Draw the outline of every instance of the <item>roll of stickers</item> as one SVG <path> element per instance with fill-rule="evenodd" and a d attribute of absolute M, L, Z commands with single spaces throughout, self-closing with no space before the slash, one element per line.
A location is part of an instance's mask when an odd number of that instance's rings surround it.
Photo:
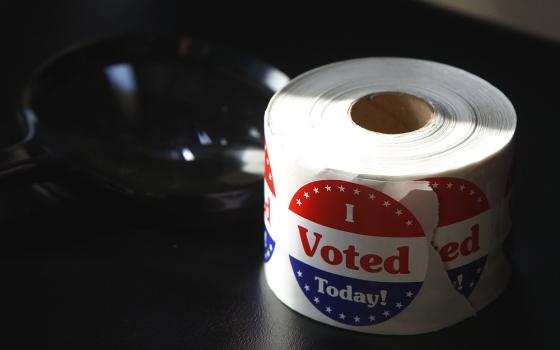
<path fill-rule="evenodd" d="M 510 171 L 516 118 L 513 106 L 501 92 L 487 82 L 467 72 L 447 65 L 422 60 L 391 58 L 366 58 L 335 63 L 315 69 L 294 79 L 272 98 L 265 114 L 265 272 L 268 286 L 284 304 L 303 315 L 329 325 L 361 332 L 384 334 L 415 334 L 438 330 L 470 317 L 495 299 L 506 287 L 510 270 L 502 246 L 510 227 L 509 201 L 511 190 Z"/>

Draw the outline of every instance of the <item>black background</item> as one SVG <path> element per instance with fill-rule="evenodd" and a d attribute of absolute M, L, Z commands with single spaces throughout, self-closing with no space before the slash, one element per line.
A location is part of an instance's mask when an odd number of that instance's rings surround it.
<path fill-rule="evenodd" d="M 490 81 L 511 99 L 518 113 L 516 155 L 513 252 L 514 276 L 509 291 L 477 316 L 440 332 L 418 336 L 397 337 L 364 335 L 325 326 L 294 313 L 277 301 L 263 282 L 260 211 L 249 212 L 237 225 L 217 230 L 190 229 L 174 230 L 141 225 L 124 214 L 129 208 L 107 214 L 101 201 L 87 203 L 49 200 L 32 189 L 16 190 L 0 195 L 0 318 L 5 320 L 0 339 L 5 348 L 28 348 L 33 342 L 45 348 L 131 348 L 138 349 L 245 348 L 475 348 L 485 344 L 532 345 L 555 339 L 559 320 L 558 293 L 560 282 L 558 255 L 557 172 L 558 85 L 560 54 L 559 45 L 410 2 L 371 3 L 367 6 L 346 2 L 333 6 L 318 4 L 314 7 L 272 1 L 225 6 L 215 2 L 196 3 L 181 1 L 97 1 L 4 2 L 1 6 L 2 26 L 2 60 L 0 79 L 0 147 L 16 142 L 24 134 L 12 114 L 19 88 L 36 65 L 59 49 L 88 40 L 115 34 L 145 32 L 185 34 L 238 48 L 270 62 L 291 76 L 332 61 L 365 56 L 402 56 L 435 60 L 463 68 Z"/>

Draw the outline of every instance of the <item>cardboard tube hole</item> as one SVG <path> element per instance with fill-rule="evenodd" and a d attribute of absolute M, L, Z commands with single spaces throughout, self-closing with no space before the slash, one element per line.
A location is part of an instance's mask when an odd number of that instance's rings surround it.
<path fill-rule="evenodd" d="M 352 120 L 361 127 L 371 131 L 387 134 L 397 134 L 410 132 L 419 129 L 428 123 L 434 113 L 432 107 L 424 100 L 415 96 L 398 92 L 384 92 L 364 96 L 354 102 L 350 108 L 350 115 Z"/>

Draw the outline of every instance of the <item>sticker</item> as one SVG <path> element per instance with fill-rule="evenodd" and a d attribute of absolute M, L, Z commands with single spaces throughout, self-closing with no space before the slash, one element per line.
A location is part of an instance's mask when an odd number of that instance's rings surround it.
<path fill-rule="evenodd" d="M 264 146 L 265 154 L 265 175 L 264 173 L 265 181 L 265 192 L 264 190 L 265 195 L 264 216 L 265 221 L 264 238 L 264 261 L 267 262 L 271 259 L 275 246 L 275 242 L 270 234 L 272 221 L 271 218 L 271 211 L 275 196 L 275 191 L 271 167 L 266 141 Z"/>
<path fill-rule="evenodd" d="M 451 177 L 435 177 L 423 179 L 420 181 L 429 181 L 432 188 L 437 193 L 439 204 L 439 223 L 432 244 L 439 254 L 446 268 L 450 279 L 459 292 L 468 298 L 476 286 L 485 265 L 488 251 L 492 244 L 492 229 L 489 203 L 485 195 L 475 184 L 462 179 Z"/>
<path fill-rule="evenodd" d="M 288 207 L 292 214 L 287 219 L 290 230 L 285 233 L 291 249 L 289 253 L 294 276 L 302 292 L 313 306 L 323 314 L 331 319 L 345 324 L 361 326 L 372 325 L 383 322 L 394 317 L 404 310 L 415 298 L 425 278 L 428 262 L 428 244 L 421 225 L 411 212 L 399 202 L 387 195 L 370 187 L 341 180 L 322 180 L 309 183 L 299 189 L 294 195 Z"/>

